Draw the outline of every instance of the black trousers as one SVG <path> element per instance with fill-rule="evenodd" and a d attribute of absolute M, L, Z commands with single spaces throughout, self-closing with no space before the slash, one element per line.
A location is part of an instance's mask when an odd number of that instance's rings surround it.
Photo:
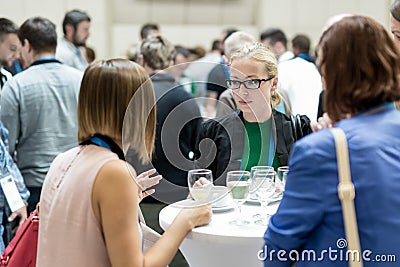
<path fill-rule="evenodd" d="M 41 189 L 43 188 L 39 187 L 27 187 L 27 188 L 30 192 L 30 197 L 28 200 L 28 215 L 36 209 L 37 202 L 38 203 L 40 201 Z"/>

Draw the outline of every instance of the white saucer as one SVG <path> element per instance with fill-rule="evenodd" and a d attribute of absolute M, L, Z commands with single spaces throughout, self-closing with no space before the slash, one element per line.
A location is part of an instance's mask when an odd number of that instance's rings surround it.
<path fill-rule="evenodd" d="M 212 211 L 215 212 L 222 212 L 231 210 L 235 208 L 237 206 L 234 203 L 226 206 L 218 207 L 212 207 Z"/>
<path fill-rule="evenodd" d="M 180 208 L 191 207 L 200 206 L 206 204 L 210 204 L 208 203 L 203 203 L 190 199 L 185 199 L 172 204 L 173 207 Z M 235 208 L 236 206 L 232 199 L 232 202 L 228 205 L 220 207 L 212 207 L 212 211 L 215 212 L 222 212 L 231 210 Z"/>
<path fill-rule="evenodd" d="M 260 202 L 256 199 L 254 199 L 249 197 L 246 199 L 246 203 L 248 203 L 256 205 L 260 205 Z"/>
<path fill-rule="evenodd" d="M 283 196 L 283 194 L 279 193 L 281 194 L 278 194 L 269 200 L 269 204 L 271 204 L 281 200 Z M 250 197 L 249 196 L 246 200 L 246 202 L 251 204 L 260 205 L 260 203 L 258 199 L 254 199 Z"/>

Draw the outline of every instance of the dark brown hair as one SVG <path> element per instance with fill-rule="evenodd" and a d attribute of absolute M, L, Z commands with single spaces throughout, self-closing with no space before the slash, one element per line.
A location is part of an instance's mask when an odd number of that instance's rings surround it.
<path fill-rule="evenodd" d="M 54 53 L 56 49 L 57 43 L 57 39 L 56 26 L 49 19 L 41 17 L 33 17 L 26 20 L 20 27 L 18 32 L 18 36 L 20 41 L 23 46 L 24 44 L 24 40 L 27 39 L 34 50 L 35 53 L 50 52 Z"/>
<path fill-rule="evenodd" d="M 4 18 L 0 18 L 0 43 L 1 43 L 5 40 L 5 36 L 9 34 L 17 34 L 18 32 L 18 27 L 15 23 L 8 19 Z"/>
<path fill-rule="evenodd" d="M 336 122 L 344 118 L 386 102 L 391 102 L 400 99 L 400 58 L 392 39 L 384 27 L 372 18 L 361 16 L 349 16 L 334 24 L 324 32 L 319 42 L 319 68 L 325 81 L 326 91 L 324 102 L 327 112 L 333 121 Z"/>
<path fill-rule="evenodd" d="M 400 0 L 396 0 L 391 4 L 390 9 L 391 14 L 396 20 L 400 21 Z"/>

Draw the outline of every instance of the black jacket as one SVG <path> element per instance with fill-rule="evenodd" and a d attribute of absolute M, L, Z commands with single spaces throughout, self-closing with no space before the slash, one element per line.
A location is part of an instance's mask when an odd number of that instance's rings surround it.
<path fill-rule="evenodd" d="M 244 121 L 242 112 L 238 111 L 214 120 L 209 120 L 203 123 L 197 140 L 195 154 L 196 159 L 195 164 L 196 168 L 206 168 L 212 170 L 215 184 L 225 185 L 226 173 L 232 170 L 239 170 L 243 152 L 244 142 Z M 276 147 L 275 152 L 275 156 L 279 160 L 280 166 L 288 165 L 288 160 L 290 151 L 295 141 L 294 128 L 293 123 L 291 118 L 273 109 L 272 117 L 273 115 L 272 128 L 277 130 L 273 132 L 274 143 Z M 302 136 L 312 132 L 310 125 L 310 119 L 306 116 L 299 116 L 300 121 Z"/>

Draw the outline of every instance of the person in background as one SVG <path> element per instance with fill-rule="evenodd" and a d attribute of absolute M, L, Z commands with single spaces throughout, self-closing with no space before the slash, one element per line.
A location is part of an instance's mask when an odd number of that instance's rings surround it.
<path fill-rule="evenodd" d="M 292 59 L 294 55 L 287 47 L 287 38 L 285 34 L 281 29 L 275 28 L 268 28 L 260 34 L 260 42 L 264 44 L 264 46 L 265 46 L 271 49 L 277 58 L 279 63 Z"/>
<path fill-rule="evenodd" d="M 231 91 L 227 88 L 226 81 L 229 77 L 229 71 L 227 65 L 229 61 L 230 56 L 244 45 L 249 44 L 255 43 L 255 38 L 250 34 L 246 32 L 240 31 L 236 31 L 228 36 L 224 41 L 224 54 L 222 57 L 222 63 L 216 66 L 210 73 L 208 79 L 208 89 L 209 91 L 207 108 L 211 114 L 212 110 L 216 114 L 211 117 L 219 117 L 230 113 L 237 108 L 236 107 Z"/>
<path fill-rule="evenodd" d="M 292 45 L 297 55 L 295 58 L 279 63 L 278 69 L 279 77 L 279 90 L 286 93 L 291 106 L 291 110 L 293 114 L 305 114 L 312 120 L 317 120 L 317 113 L 320 94 L 322 90 L 321 76 L 310 54 L 310 42 L 309 38 L 303 35 L 298 35 L 292 40 Z"/>
<path fill-rule="evenodd" d="M 310 51 L 311 41 L 309 37 L 303 34 L 297 34 L 292 40 L 292 49 L 294 56 L 295 57 L 299 57 L 305 60 L 315 64 L 315 59 L 311 56 Z"/>
<path fill-rule="evenodd" d="M 15 23 L 8 19 L 4 18 L 0 18 L 0 92 L 7 80 L 11 78 L 12 74 L 8 71 L 3 68 L 6 67 L 11 67 L 14 61 L 19 59 L 19 51 L 20 43 L 18 39 L 17 33 L 18 31 L 18 27 Z"/>
<path fill-rule="evenodd" d="M 140 35 L 142 42 L 150 36 L 155 36 L 160 35 L 160 28 L 158 24 L 154 23 L 147 23 L 143 25 L 142 26 L 140 31 Z"/>
<path fill-rule="evenodd" d="M 157 114 L 156 119 L 157 123 L 154 154 L 150 163 L 144 164 L 138 160 L 140 158 L 131 150 L 127 152 L 127 161 L 132 164 L 138 172 L 143 172 L 154 167 L 160 175 L 164 178 L 159 184 L 155 186 L 156 193 L 144 200 L 141 204 L 142 211 L 148 225 L 160 233 L 163 233 L 159 225 L 158 216 L 160 210 L 169 204 L 186 198 L 189 192 L 187 186 L 187 171 L 193 168 L 193 152 L 195 148 L 196 137 L 198 133 L 202 120 L 200 112 L 195 99 L 178 84 L 175 81 L 174 77 L 168 72 L 168 68 L 172 66 L 175 55 L 175 48 L 172 43 L 162 36 L 149 36 L 142 44 L 140 50 L 139 62 L 149 74 L 155 91 Z M 173 266 L 188 266 L 183 257 L 179 252 L 174 260 Z"/>
<path fill-rule="evenodd" d="M 22 225 L 27 217 L 27 207 L 25 206 L 17 210 L 12 213 L 8 204 L 5 198 L 5 195 L 1 189 L 0 198 L 0 253 L 2 253 L 7 245 L 11 240 L 15 232 L 19 230 Z M 4 178 L 10 175 L 12 176 L 22 200 L 26 203 L 29 198 L 30 194 L 26 187 L 22 176 L 19 170 L 8 151 L 8 131 L 0 121 L 0 158 L 1 162 L 0 173 L 0 178 Z"/>
<path fill-rule="evenodd" d="M 238 110 L 225 116 L 204 122 L 200 131 L 197 142 L 195 154 L 195 164 L 197 168 L 206 168 L 212 170 L 216 184 L 225 184 L 225 178 L 228 171 L 241 169 L 250 170 L 252 166 L 265 165 L 276 167 L 287 165 L 290 152 L 293 144 L 296 140 L 290 118 L 284 114 L 274 109 L 281 101 L 281 97 L 276 92 L 278 84 L 278 63 L 274 53 L 259 43 L 244 46 L 230 56 L 229 64 L 230 78 L 226 82 L 228 88 L 232 91 Z M 304 136 L 312 132 L 309 119 L 305 116 L 301 116 L 299 128 Z"/>
<path fill-rule="evenodd" d="M 168 69 L 168 73 L 169 72 L 174 76 L 175 80 L 175 82 L 181 85 L 184 89 L 187 92 L 194 96 L 196 95 L 196 84 L 194 83 L 192 78 L 186 75 L 185 74 L 185 69 L 190 65 L 189 63 L 191 62 L 190 57 L 190 53 L 188 49 L 184 47 L 179 45 L 175 45 L 175 49 L 174 66 Z"/>
<path fill-rule="evenodd" d="M 196 46 L 188 49 L 189 53 L 189 58 L 188 56 L 189 61 L 193 61 L 204 57 L 205 56 L 207 52 L 205 48 L 202 46 Z"/>
<path fill-rule="evenodd" d="M 22 58 L 30 67 L 7 81 L 1 95 L 1 120 L 9 131 L 9 150 L 11 155 L 16 155 L 16 161 L 31 195 L 28 201 L 28 212 L 33 211 L 40 197 L 41 188 L 46 174 L 54 158 L 60 153 L 76 145 L 77 141 L 77 104 L 79 89 L 82 77 L 82 72 L 66 65 L 55 59 L 55 52 L 57 44 L 56 26 L 49 20 L 41 17 L 33 17 L 25 21 L 18 30 L 18 37 L 22 45 L 20 49 Z"/>
<path fill-rule="evenodd" d="M 141 160 L 151 157 L 154 146 L 156 119 L 154 92 L 148 75 L 142 67 L 124 58 L 98 61 L 90 65 L 85 72 L 80 91 L 78 109 L 78 137 L 80 145 L 58 156 L 54 161 L 45 179 L 40 205 L 40 218 L 37 266 L 55 266 L 59 267 L 76 266 L 118 267 L 133 266 L 166 266 L 171 260 L 185 236 L 195 227 L 209 223 L 211 216 L 210 206 L 183 209 L 177 216 L 172 224 L 152 248 L 143 253 L 143 238 L 138 219 L 139 213 L 139 201 L 155 191 L 146 189 L 159 181 L 158 177 L 146 186 L 135 183 L 136 173 L 132 166 L 125 162 L 123 148 L 130 147 L 136 151 Z"/>
<path fill-rule="evenodd" d="M 57 46 L 56 54 L 56 58 L 65 64 L 75 68 L 79 70 L 84 71 L 88 64 L 83 54 L 82 55 L 81 47 L 86 45 L 86 42 L 90 35 L 90 31 L 91 19 L 88 14 L 82 11 L 78 10 L 73 10 L 66 13 L 63 22 L 63 30 L 64 36 L 60 40 Z"/>
<path fill-rule="evenodd" d="M 394 108 L 393 102 L 400 99 L 400 67 L 399 54 L 391 37 L 384 27 L 372 18 L 361 16 L 347 16 L 330 26 L 322 35 L 319 42 L 317 63 L 321 72 L 325 90 L 325 108 L 335 127 L 342 129 L 345 133 L 348 145 L 351 176 L 355 191 L 354 201 L 362 254 L 365 267 L 376 266 L 375 255 L 393 255 L 397 260 L 400 256 L 399 252 L 400 240 L 392 235 L 400 231 L 399 217 L 400 163 L 399 153 L 400 141 L 400 112 Z M 345 254 L 347 247 L 339 246 L 337 242 L 345 237 L 341 203 L 338 194 L 338 173 L 335 143 L 331 132 L 325 129 L 299 140 L 294 146 L 289 162 L 289 170 L 284 194 L 277 213 L 271 217 L 264 239 L 268 251 L 283 251 L 279 255 L 295 251 L 300 255 L 305 251 L 313 251 L 318 256 L 318 261 L 305 257 L 296 262 L 296 266 L 331 266 L 340 267 L 349 266 L 346 260 L 336 260 L 324 253 L 332 246 L 336 251 L 335 255 Z M 293 266 L 292 258 L 278 259 L 276 254 L 265 258 L 265 266 Z M 398 266 L 398 262 L 385 262 L 384 266 Z M 364 253 L 367 249 L 371 254 Z"/>
<path fill-rule="evenodd" d="M 90 64 L 96 59 L 96 55 L 95 51 L 92 47 L 86 46 L 82 46 L 81 49 L 81 51 L 86 60 L 88 64 Z"/>
<path fill-rule="evenodd" d="M 220 40 L 213 40 L 210 52 L 203 57 L 191 62 L 185 70 L 183 74 L 190 78 L 194 81 L 195 89 L 193 96 L 197 98 L 197 100 L 202 116 L 205 117 L 207 116 L 206 105 L 207 85 L 206 81 L 210 72 L 215 66 L 221 62 L 222 58 L 221 52 L 219 44 Z"/>
<path fill-rule="evenodd" d="M 231 29 L 233 30 L 228 30 L 224 36 L 223 42 L 224 52 L 221 59 L 220 64 L 215 65 L 210 71 L 207 78 L 206 91 L 207 89 L 207 101 L 206 105 L 207 117 L 214 118 L 216 113 L 216 100 L 218 100 L 221 93 L 226 90 L 226 85 L 225 80 L 229 77 L 229 73 L 227 65 L 227 62 L 229 58 L 229 54 L 228 53 L 232 52 L 232 45 L 227 48 L 226 40 L 233 34 L 239 30 Z M 241 38 L 236 37 L 235 39 L 242 39 L 246 38 L 248 39 L 253 38 L 250 34 L 242 32 L 240 33 Z"/>

